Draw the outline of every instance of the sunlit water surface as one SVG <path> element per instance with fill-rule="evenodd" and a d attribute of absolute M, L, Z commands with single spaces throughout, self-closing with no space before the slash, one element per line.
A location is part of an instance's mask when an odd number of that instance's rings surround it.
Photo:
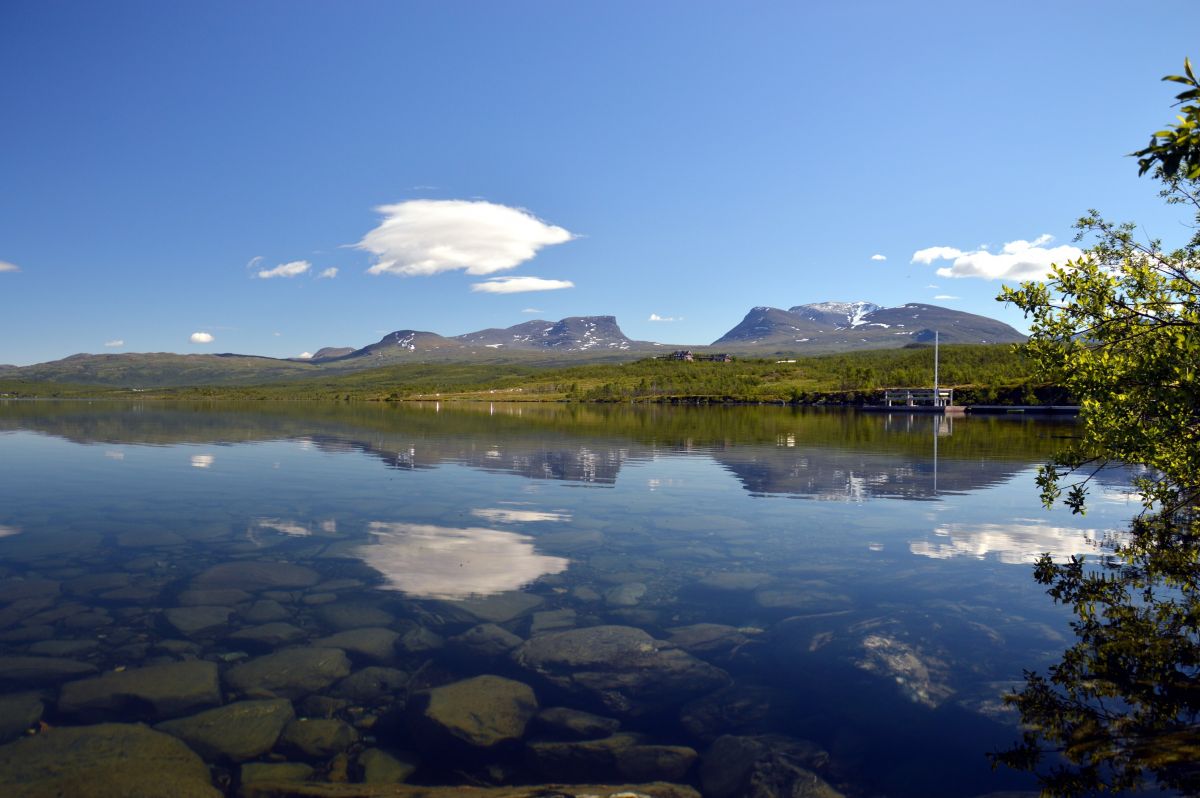
<path fill-rule="evenodd" d="M 356 725 L 362 737 L 350 755 L 368 745 L 415 753 L 413 782 L 452 783 L 465 769 L 477 780 L 537 781 L 544 776 L 516 744 L 470 761 L 442 762 L 396 720 L 410 692 L 489 672 L 530 683 L 541 702 L 614 715 L 592 697 L 544 683 L 506 657 L 465 656 L 454 638 L 489 620 L 522 638 L 606 624 L 634 627 L 680 645 L 728 674 L 728 687 L 655 697 L 655 707 L 621 715 L 622 730 L 645 733 L 647 741 L 705 749 L 717 735 L 774 733 L 813 743 L 825 752 L 812 766 L 846 795 L 969 796 L 1030 786 L 1022 776 L 991 769 L 984 755 L 1013 741 L 1016 720 L 1000 699 L 1026 668 L 1045 668 L 1069 643 L 1068 619 L 1032 581 L 1031 562 L 1044 550 L 1058 557 L 1095 551 L 1096 540 L 1121 527 L 1139 509 L 1115 476 L 1095 490 L 1087 518 L 1040 507 L 1033 469 L 1074 432 L 1070 422 L 795 411 L 782 408 L 652 408 L 495 405 L 398 407 L 321 404 L 0 403 L 0 657 L 52 656 L 111 670 L 195 658 L 217 662 L 223 678 L 238 662 L 366 624 L 402 634 L 392 653 L 349 652 L 354 667 L 391 666 L 413 680 L 404 690 L 370 700 L 318 701 L 339 694 L 336 684 L 293 698 L 297 713 L 330 712 Z M 232 562 L 295 563 L 317 573 L 308 585 L 236 584 L 204 618 L 184 611 L 215 567 Z M 61 681 L 0 670 L 0 689 L 9 694 L 38 690 L 45 722 L 60 727 L 104 720 L 160 720 L 136 706 L 83 713 L 61 705 Z M 299 636 L 279 642 L 237 634 L 260 625 L 263 602 L 281 603 Z M 211 760 L 218 783 L 237 788 L 237 763 Z M 255 692 L 221 683 L 225 701 Z M 318 779 L 330 766 L 327 757 L 308 757 Z M 685 628 L 702 623 L 726 625 L 698 636 Z M 526 741 L 555 736 L 531 724 Z M 696 766 L 681 778 L 699 784 Z"/>

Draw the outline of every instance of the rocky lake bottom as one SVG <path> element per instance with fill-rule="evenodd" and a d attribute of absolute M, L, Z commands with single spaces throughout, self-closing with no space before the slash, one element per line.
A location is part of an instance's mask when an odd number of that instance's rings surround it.
<path fill-rule="evenodd" d="M 1015 718 L 1000 700 L 1026 667 L 1043 667 L 1069 643 L 1066 619 L 1033 584 L 1027 562 L 1040 551 L 1080 552 L 1129 514 L 1128 504 L 1114 498 L 1098 518 L 1038 520 L 1031 468 L 1062 429 L 1021 427 L 1022 449 L 995 426 L 942 431 L 931 473 L 923 447 L 941 428 L 899 426 L 891 438 L 863 421 L 734 415 L 738 434 L 695 428 L 686 444 L 672 427 L 656 439 L 548 431 L 544 424 L 413 410 L 380 418 L 310 412 L 262 419 L 188 407 L 183 414 L 0 405 L 0 793 L 7 795 L 339 796 L 440 795 L 862 796 L 1037 794 L 1027 777 L 991 770 L 984 755 L 1015 738 Z M 847 425 L 881 437 L 856 447 L 845 443 Z M 980 457 L 979 445 L 990 436 L 1003 456 Z"/>

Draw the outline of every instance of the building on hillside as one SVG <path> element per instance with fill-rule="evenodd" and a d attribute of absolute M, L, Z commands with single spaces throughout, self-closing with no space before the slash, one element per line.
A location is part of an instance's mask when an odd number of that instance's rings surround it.
<path fill-rule="evenodd" d="M 689 362 L 733 362 L 733 356 L 723 353 L 709 354 L 696 354 L 689 350 L 678 350 L 666 356 L 666 359 L 677 360 Z"/>

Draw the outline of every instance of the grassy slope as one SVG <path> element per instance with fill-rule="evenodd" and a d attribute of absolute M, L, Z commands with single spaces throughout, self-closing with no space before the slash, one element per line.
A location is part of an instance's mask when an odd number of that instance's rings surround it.
<path fill-rule="evenodd" d="M 599 363 L 571 366 L 551 366 L 535 362 L 406 364 L 341 375 L 253 386 L 215 386 L 158 390 L 137 395 L 187 398 L 310 399 L 495 399 L 531 401 L 691 401 L 812 402 L 836 393 L 852 400 L 885 387 L 927 387 L 933 382 L 932 349 L 924 348 L 876 350 L 801 358 L 789 363 L 766 359 L 740 359 L 733 363 L 692 363 L 647 359 L 621 364 Z M 964 402 L 1035 401 L 1029 365 L 1011 345 L 954 345 L 941 349 L 940 383 L 955 388 Z M 6 381 L 0 378 L 0 393 L 47 396 L 123 395 L 117 390 Z M 1041 400 L 1066 401 L 1039 386 L 1036 392 Z"/>

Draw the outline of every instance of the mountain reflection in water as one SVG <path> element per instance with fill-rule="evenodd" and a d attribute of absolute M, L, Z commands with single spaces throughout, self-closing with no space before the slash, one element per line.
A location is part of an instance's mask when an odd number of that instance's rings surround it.
<path fill-rule="evenodd" d="M 228 699 L 257 693 L 229 674 L 242 662 L 281 652 L 346 647 L 353 673 L 291 700 L 301 716 L 354 700 L 338 717 L 379 723 L 359 730 L 401 750 L 421 743 L 389 720 L 402 710 L 394 696 L 492 673 L 527 681 L 543 705 L 619 715 L 621 738 L 656 763 L 665 746 L 703 756 L 722 735 L 781 735 L 812 755 L 804 763 L 847 796 L 974 796 L 1029 787 L 1020 774 L 992 773 L 982 753 L 1011 741 L 1015 719 L 999 702 L 1023 671 L 1054 660 L 1069 633 L 1067 619 L 1037 588 L 1025 563 L 1042 551 L 1080 554 L 1137 510 L 1117 498 L 1099 503 L 1086 520 L 1040 509 L 1032 473 L 1073 429 L 1070 423 L 792 410 L 778 407 L 690 408 L 610 406 L 401 406 L 341 403 L 94 403 L 0 401 L 0 700 L 35 699 L 52 727 L 92 722 L 61 699 L 59 684 L 26 683 L 29 658 L 57 654 L 59 667 L 106 673 L 164 662 L 213 662 Z M 417 783 L 550 778 L 533 745 L 447 762 L 427 751 Z M 522 665 L 511 651 L 554 635 L 598 629 L 634 642 L 622 661 L 596 664 L 589 644 L 558 652 L 578 670 Z M 623 663 L 655 651 L 690 663 L 701 689 L 672 674 L 666 689 L 636 691 L 641 675 Z M 573 745 L 566 734 L 541 724 L 525 740 Z M 281 746 L 257 759 L 300 758 L 321 771 L 328 763 Z M 139 705 L 101 719 L 141 720 Z M 363 686 L 386 677 L 398 688 L 372 692 Z M 698 785 L 699 764 L 673 777 Z"/>

